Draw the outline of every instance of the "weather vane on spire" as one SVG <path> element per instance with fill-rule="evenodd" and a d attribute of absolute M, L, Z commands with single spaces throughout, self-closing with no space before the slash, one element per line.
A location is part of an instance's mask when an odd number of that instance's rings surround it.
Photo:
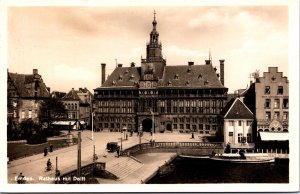
<path fill-rule="evenodd" d="M 156 15 L 155 9 L 154 11 L 154 21 L 156 19 L 155 15 Z"/>

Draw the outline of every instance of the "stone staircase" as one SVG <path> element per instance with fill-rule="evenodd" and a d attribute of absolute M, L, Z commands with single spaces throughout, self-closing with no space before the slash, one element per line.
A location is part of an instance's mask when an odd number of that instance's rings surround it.
<path fill-rule="evenodd" d="M 130 174 L 141 168 L 143 165 L 143 163 L 137 161 L 129 157 L 120 157 L 116 159 L 107 164 L 106 168 L 106 172 L 107 171 L 117 176 L 119 180 L 120 180 L 126 177 Z"/>

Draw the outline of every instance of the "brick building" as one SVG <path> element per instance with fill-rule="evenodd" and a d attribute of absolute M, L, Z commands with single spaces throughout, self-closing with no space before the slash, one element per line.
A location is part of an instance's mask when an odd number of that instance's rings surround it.
<path fill-rule="evenodd" d="M 263 149 L 283 149 L 288 150 L 289 140 L 287 139 L 289 130 L 289 83 L 288 79 L 279 72 L 277 67 L 269 67 L 268 72 L 264 72 L 262 77 L 257 76 L 254 83 L 251 84 L 248 90 L 244 92 L 244 102 L 255 115 L 256 119 L 254 124 L 255 136 L 254 136 L 257 147 Z"/>
<path fill-rule="evenodd" d="M 159 41 L 159 34 L 156 28 L 157 22 L 154 15 L 153 26 L 146 49 L 146 58 L 141 60 L 141 66 L 137 68 L 133 62 L 129 67 L 123 67 L 121 63 L 115 69 L 109 77 L 105 80 L 105 72 L 106 64 L 102 64 L 102 85 L 94 90 L 95 104 L 95 128 L 102 130 L 112 130 L 119 131 L 123 129 L 136 131 L 141 129 L 144 131 L 151 131 L 154 124 L 154 132 L 176 131 L 185 132 L 196 131 L 202 134 L 215 134 L 219 128 L 222 128 L 218 116 L 222 110 L 227 97 L 227 89 L 224 85 L 224 60 L 220 60 L 220 77 L 217 73 L 210 60 L 205 60 L 205 64 L 197 65 L 193 62 L 189 62 L 185 65 L 168 66 L 162 55 L 162 45 Z"/>

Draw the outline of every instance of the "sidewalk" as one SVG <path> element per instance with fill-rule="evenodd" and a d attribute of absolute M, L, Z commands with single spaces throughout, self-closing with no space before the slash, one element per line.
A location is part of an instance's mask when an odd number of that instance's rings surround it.
<path fill-rule="evenodd" d="M 72 170 L 77 168 L 77 144 L 69 147 L 56 150 L 45 157 L 41 154 L 36 155 L 12 161 L 8 166 L 8 183 L 16 183 L 15 177 L 21 172 L 27 179 L 27 183 L 43 183 L 41 184 L 52 182 L 47 179 L 54 178 L 55 168 L 55 164 L 56 156 L 58 159 L 58 170 Z M 92 141 L 92 135 L 91 131 L 83 131 L 81 136 L 82 138 L 81 149 L 82 147 L 81 156 L 82 163 L 92 162 L 93 154 L 93 148 L 95 144 L 96 155 L 100 156 L 98 160 L 105 160 L 107 164 L 113 160 L 118 158 L 114 158 L 116 157 L 102 158 L 105 152 L 106 144 L 111 141 L 120 142 L 121 134 L 123 138 L 123 134 L 116 132 L 94 132 L 93 135 L 94 137 Z M 170 142 L 178 141 L 176 142 L 190 141 L 194 142 L 199 140 L 196 134 L 194 139 L 191 139 L 191 134 L 163 133 L 155 133 L 155 141 L 157 142 L 161 141 Z M 139 143 L 139 137 L 134 133 L 132 137 L 128 136 L 128 140 L 123 141 L 122 144 L 123 149 L 130 147 Z M 54 169 L 48 172 L 45 172 L 46 163 L 49 158 L 51 159 L 52 163 Z M 145 132 L 142 138 L 142 143 L 149 142 L 153 136 Z"/>

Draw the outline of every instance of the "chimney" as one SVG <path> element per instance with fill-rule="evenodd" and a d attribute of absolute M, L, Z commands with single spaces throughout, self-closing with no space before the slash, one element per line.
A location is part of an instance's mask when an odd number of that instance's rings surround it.
<path fill-rule="evenodd" d="M 102 79 L 101 83 L 102 85 L 105 81 L 105 72 L 106 64 L 105 63 L 101 63 L 102 71 Z"/>
<path fill-rule="evenodd" d="M 205 64 L 208 65 L 212 64 L 211 63 L 211 61 L 209 60 L 205 60 Z"/>
<path fill-rule="evenodd" d="M 118 64 L 118 67 L 122 67 L 122 64 Z"/>
<path fill-rule="evenodd" d="M 189 66 L 194 65 L 194 62 L 193 61 L 189 61 L 188 64 Z"/>
<path fill-rule="evenodd" d="M 133 62 L 131 62 L 131 67 L 135 67 L 135 63 Z"/>
<path fill-rule="evenodd" d="M 38 74 L 38 69 L 33 69 L 33 74 L 35 74 L 33 75 Z"/>
<path fill-rule="evenodd" d="M 225 60 L 223 59 L 218 61 L 220 61 L 220 80 L 223 86 L 224 86 L 224 64 Z"/>

